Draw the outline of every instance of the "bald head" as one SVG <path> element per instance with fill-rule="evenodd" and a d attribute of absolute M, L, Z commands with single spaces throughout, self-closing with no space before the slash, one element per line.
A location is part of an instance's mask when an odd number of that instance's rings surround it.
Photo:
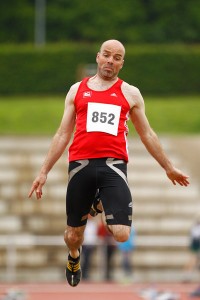
<path fill-rule="evenodd" d="M 108 40 L 103 43 L 100 48 L 100 52 L 101 52 L 106 49 L 111 49 L 109 48 L 115 49 L 116 52 L 120 52 L 118 53 L 121 54 L 124 59 L 125 53 L 125 48 L 121 42 L 117 40 L 113 39 L 110 40 Z"/>
<path fill-rule="evenodd" d="M 123 66 L 124 62 L 125 49 L 122 43 L 117 40 L 108 40 L 104 42 L 101 46 L 100 50 L 97 54 L 96 61 L 98 65 L 97 68 L 97 74 L 102 78 L 105 80 L 113 80 L 117 78 L 119 72 Z"/>

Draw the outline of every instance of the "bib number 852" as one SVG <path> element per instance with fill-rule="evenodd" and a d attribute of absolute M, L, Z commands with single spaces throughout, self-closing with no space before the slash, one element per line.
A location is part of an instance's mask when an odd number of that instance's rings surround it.
<path fill-rule="evenodd" d="M 115 125 L 114 124 L 113 120 L 115 119 L 115 115 L 112 113 L 107 114 L 106 112 L 102 112 L 100 113 L 96 111 L 95 110 L 92 114 L 92 122 L 94 122 L 95 123 L 100 121 L 102 123 L 107 123 L 111 125 Z"/>
<path fill-rule="evenodd" d="M 86 129 L 87 132 L 102 132 L 117 136 L 118 132 L 119 121 L 120 119 L 121 106 L 113 105 L 114 104 L 98 103 L 88 102 L 87 116 Z"/>

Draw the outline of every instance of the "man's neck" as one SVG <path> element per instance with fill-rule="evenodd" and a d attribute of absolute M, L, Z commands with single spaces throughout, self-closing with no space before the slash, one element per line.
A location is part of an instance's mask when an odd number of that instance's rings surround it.
<path fill-rule="evenodd" d="M 101 78 L 98 74 L 94 76 L 89 79 L 87 83 L 88 87 L 94 90 L 99 91 L 103 91 L 109 89 L 112 85 L 116 83 L 118 79 L 118 77 L 117 77 L 113 79 L 106 80 L 102 78 Z"/>

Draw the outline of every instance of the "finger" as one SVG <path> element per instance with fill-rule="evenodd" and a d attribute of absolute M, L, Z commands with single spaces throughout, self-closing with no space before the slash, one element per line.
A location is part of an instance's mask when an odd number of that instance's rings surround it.
<path fill-rule="evenodd" d="M 36 192 L 36 197 L 38 200 L 41 199 L 41 192 L 37 191 Z"/>
<path fill-rule="evenodd" d="M 185 183 L 186 181 L 189 185 L 189 176 L 185 176 L 187 177 L 184 177 Z"/>
<path fill-rule="evenodd" d="M 32 195 L 34 190 L 32 189 L 31 189 L 28 195 L 28 198 L 31 198 Z"/>
<path fill-rule="evenodd" d="M 31 197 L 34 191 L 36 191 L 37 187 L 38 189 L 39 183 L 40 182 L 34 181 L 32 185 L 31 189 L 28 196 L 29 196 L 29 199 Z"/>
<path fill-rule="evenodd" d="M 187 179 L 190 177 L 187 175 L 183 175 L 184 178 Z"/>
<path fill-rule="evenodd" d="M 43 184 L 39 184 L 37 188 L 36 193 L 37 199 L 41 199 L 42 195 L 42 188 Z"/>
<path fill-rule="evenodd" d="M 180 179 L 176 181 L 182 186 L 188 186 L 189 185 L 189 181 L 187 180 Z"/>
<path fill-rule="evenodd" d="M 37 199 L 40 199 L 41 197 L 41 189 L 37 188 L 37 190 L 35 191 Z"/>
<path fill-rule="evenodd" d="M 35 189 L 34 184 L 31 188 L 31 189 L 28 195 L 29 199 L 31 197 Z"/>
<path fill-rule="evenodd" d="M 188 180 L 184 180 L 184 185 L 187 186 L 190 184 Z"/>
<path fill-rule="evenodd" d="M 176 185 L 176 181 L 172 179 L 173 180 L 171 180 L 174 185 Z"/>
<path fill-rule="evenodd" d="M 188 181 L 189 176 L 183 176 L 180 178 L 180 182 L 185 186 L 189 185 L 189 179 Z"/>

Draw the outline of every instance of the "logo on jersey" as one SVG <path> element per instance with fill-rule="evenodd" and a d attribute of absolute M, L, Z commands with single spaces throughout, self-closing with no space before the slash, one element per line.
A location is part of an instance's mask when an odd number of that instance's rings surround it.
<path fill-rule="evenodd" d="M 87 91 L 83 93 L 83 98 L 87 98 L 92 96 L 92 92 L 91 91 Z"/>
<path fill-rule="evenodd" d="M 117 97 L 117 94 L 116 93 L 112 93 L 111 95 L 110 93 L 110 96 Z"/>

